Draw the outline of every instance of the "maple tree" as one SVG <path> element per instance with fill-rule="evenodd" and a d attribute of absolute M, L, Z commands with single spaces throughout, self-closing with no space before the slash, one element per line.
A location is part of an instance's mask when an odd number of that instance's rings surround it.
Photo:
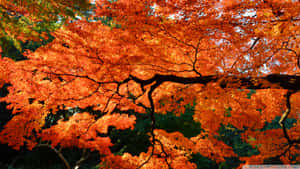
<path fill-rule="evenodd" d="M 71 23 L 52 33 L 55 38 L 52 42 L 32 52 L 28 51 L 23 54 L 29 59 L 16 62 L 6 58 L 1 58 L 1 79 L 12 84 L 8 88 L 9 94 L 0 100 L 8 102 L 14 116 L 5 126 L 0 135 L 0 141 L 17 149 L 25 145 L 30 149 L 49 141 L 48 147 L 76 147 L 98 152 L 102 155 L 100 168 L 197 168 L 196 164 L 190 161 L 191 155 L 199 153 L 219 163 L 224 161 L 228 157 L 237 157 L 246 164 L 262 164 L 267 158 L 278 158 L 285 164 L 295 163 L 300 160 L 299 152 L 300 135 L 299 126 L 300 98 L 299 55 L 300 5 L 299 1 L 285 0 L 280 1 L 274 0 L 245 0 L 241 1 L 229 0 L 218 1 L 180 0 L 121 0 L 115 1 L 97 0 L 94 17 L 112 18 L 110 26 L 98 20 L 81 20 Z M 143 152 L 136 156 L 126 153 L 117 156 L 110 151 L 112 143 L 108 135 L 110 125 L 118 129 L 134 129 L 137 116 L 121 112 L 132 110 L 138 114 L 148 114 L 151 121 L 150 139 L 152 143 L 147 152 Z M 179 132 L 168 132 L 157 128 L 155 114 L 164 114 L 171 112 L 178 116 L 184 113 L 185 105 L 195 103 L 195 111 L 193 120 L 200 123 L 204 131 L 189 139 Z M 221 126 L 232 126 L 242 131 L 241 136 L 243 140 L 259 150 L 260 154 L 251 156 L 238 156 L 229 145 L 218 138 Z M 75 111 L 71 117 L 59 119 L 53 126 L 45 127 L 47 117 L 61 110 Z M 267 123 L 271 123 L 276 117 L 280 117 L 279 128 L 264 129 Z M 76 111 L 77 107 L 82 110 L 90 106 L 97 114 L 86 111 Z M 296 120 L 292 126 L 287 126 L 286 121 L 289 117 Z M 65 162 L 67 168 L 71 167 Z"/>

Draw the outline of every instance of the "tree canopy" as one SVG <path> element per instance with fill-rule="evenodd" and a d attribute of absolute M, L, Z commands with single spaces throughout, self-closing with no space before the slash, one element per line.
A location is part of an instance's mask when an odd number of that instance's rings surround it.
<path fill-rule="evenodd" d="M 29 59 L 15 62 L 7 58 L 1 58 L 0 69 L 0 76 L 3 82 L 12 84 L 8 87 L 9 94 L 0 101 L 6 101 L 14 116 L 0 133 L 0 141 L 18 149 L 24 145 L 31 149 L 40 143 L 49 142 L 51 147 L 75 147 L 97 151 L 102 155 L 100 168 L 197 168 L 196 164 L 190 161 L 192 154 L 198 153 L 219 163 L 230 157 L 235 157 L 247 164 L 263 164 L 265 159 L 276 158 L 287 164 L 300 162 L 300 122 L 299 118 L 300 106 L 300 79 L 299 75 L 300 61 L 300 2 L 291 0 L 246 0 L 240 1 L 228 0 L 118 0 L 97 0 L 93 15 L 94 19 L 73 21 L 52 33 L 55 38 L 52 42 L 32 52 L 28 50 L 23 54 Z M 134 155 L 125 152 L 121 155 L 112 154 L 111 149 L 112 143 L 108 135 L 110 126 L 120 129 L 134 129 L 138 114 L 147 114 L 151 122 L 149 137 L 151 143 L 147 152 Z M 170 132 L 157 128 L 155 115 L 172 113 L 178 116 L 184 113 L 185 105 L 195 105 L 193 121 L 201 123 L 202 133 L 192 137 L 185 137 L 180 131 Z M 241 137 L 243 141 L 258 149 L 259 154 L 250 156 L 239 156 L 230 145 L 220 139 L 220 129 L 224 127 L 242 130 Z M 47 127 L 47 117 L 62 110 L 75 112 L 68 117 L 61 119 Z M 266 129 L 266 125 L 278 118 L 279 127 Z M 296 119 L 292 126 L 287 126 L 287 119 Z M 110 25 L 98 19 L 99 17 L 109 19 Z M 96 113 L 84 110 L 90 106 Z M 8 30 L 19 35 L 18 31 Z"/>

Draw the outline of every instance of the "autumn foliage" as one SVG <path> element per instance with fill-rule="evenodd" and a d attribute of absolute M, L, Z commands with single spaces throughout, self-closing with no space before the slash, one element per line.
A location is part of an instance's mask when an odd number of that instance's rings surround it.
<path fill-rule="evenodd" d="M 101 153 L 101 168 L 197 168 L 196 164 L 190 161 L 191 155 L 199 153 L 219 163 L 225 161 L 227 157 L 237 157 L 245 164 L 261 164 L 268 158 L 279 158 L 283 163 L 292 164 L 300 160 L 300 123 L 299 119 L 300 107 L 300 79 L 299 75 L 300 35 L 300 2 L 290 0 L 245 0 L 241 1 L 227 0 L 220 1 L 210 0 L 119 0 L 115 1 L 97 0 L 93 16 L 87 20 L 82 19 L 64 26 L 51 34 L 56 38 L 52 42 L 32 52 L 28 50 L 23 54 L 29 59 L 22 61 L 14 62 L 6 58 L 1 58 L 0 69 L 1 85 L 5 82 L 12 84 L 8 88 L 9 94 L 0 100 L 7 102 L 14 116 L 5 126 L 0 135 L 0 143 L 6 143 L 16 149 L 25 146 L 30 149 L 42 142 L 47 142 L 53 147 L 77 147 Z M 116 155 L 111 152 L 112 143 L 107 135 L 109 126 L 113 126 L 119 129 L 135 128 L 135 115 L 122 113 L 132 109 L 136 113 L 148 114 L 152 122 L 149 138 L 152 144 L 145 153 L 135 156 L 128 153 Z M 169 133 L 162 129 L 157 129 L 154 114 L 165 114 L 170 111 L 178 116 L 184 113 L 185 105 L 195 103 L 195 111 L 193 120 L 200 123 L 204 131 L 194 137 L 188 138 L 179 132 Z M 260 154 L 248 157 L 239 157 L 231 147 L 218 138 L 221 126 L 230 126 L 244 131 L 241 135 L 243 140 L 259 150 Z M 77 112 L 67 119 L 62 118 L 50 127 L 45 127 L 45 121 L 48 116 L 62 110 L 84 109 L 91 106 L 98 114 L 87 112 Z M 264 129 L 265 125 L 271 122 L 279 116 L 280 128 Z M 291 126 L 286 126 L 286 120 L 292 118 L 297 121 Z M 97 19 L 99 17 L 110 20 L 109 24 Z"/>

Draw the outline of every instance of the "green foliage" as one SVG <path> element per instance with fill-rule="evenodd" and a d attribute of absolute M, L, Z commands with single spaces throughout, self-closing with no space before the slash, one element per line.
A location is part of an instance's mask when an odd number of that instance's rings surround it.
<path fill-rule="evenodd" d="M 224 116 L 227 117 L 231 117 L 231 114 L 232 108 L 230 107 L 226 109 Z"/>
<path fill-rule="evenodd" d="M 124 153 L 125 152 L 127 152 L 133 155 L 138 155 L 142 152 L 147 152 L 148 148 L 151 144 L 149 140 L 149 134 L 151 127 L 151 121 L 148 114 L 138 114 L 132 111 L 128 111 L 126 112 L 117 112 L 119 113 L 134 114 L 137 118 L 136 122 L 135 127 L 133 130 L 129 129 L 123 130 L 118 130 L 113 127 L 110 127 L 108 132 L 108 136 L 109 136 L 114 146 L 111 147 L 111 151 L 116 154 L 120 155 Z"/>
<path fill-rule="evenodd" d="M 86 11 L 91 7 L 89 1 L 76 0 L 71 3 L 64 3 L 59 1 L 35 0 L 25 0 L 21 1 L 10 1 L 11 4 L 7 6 L 16 6 L 22 8 L 26 10 L 26 12 L 20 12 L 16 9 L 12 8 L 13 9 L 8 8 L 4 5 L 0 4 L 0 31 L 0 45 L 3 45 L 8 40 L 13 42 L 13 46 L 19 51 L 21 52 L 23 48 L 19 40 L 23 39 L 37 39 L 34 41 L 38 42 L 40 38 L 41 39 L 40 35 L 44 30 L 53 31 L 68 20 L 75 20 L 77 16 L 82 16 L 85 14 L 80 11 Z"/>
<path fill-rule="evenodd" d="M 279 117 L 275 117 L 275 119 L 273 119 L 271 123 L 267 123 L 266 121 L 264 128 L 261 130 L 263 131 L 271 129 L 277 129 L 281 128 L 281 127 L 279 123 L 281 117 L 277 116 Z M 287 118 L 285 121 L 286 128 L 288 129 L 292 128 L 293 124 L 297 122 L 297 120 L 292 118 Z"/>
<path fill-rule="evenodd" d="M 240 130 L 231 125 L 222 125 L 220 128 L 219 132 L 219 136 L 217 136 L 218 139 L 223 141 L 226 144 L 232 147 L 235 153 L 239 156 L 249 156 L 256 155 L 260 152 L 256 149 L 252 148 L 252 146 L 242 140 L 240 135 L 244 132 L 244 130 Z"/>
<path fill-rule="evenodd" d="M 181 132 L 184 136 L 189 138 L 197 135 L 201 133 L 203 130 L 200 123 L 196 122 L 193 120 L 194 110 L 194 106 L 188 105 L 186 105 L 185 108 L 185 112 L 178 117 L 173 114 L 174 113 L 169 112 L 165 115 L 159 114 L 155 114 L 156 121 L 157 127 L 156 125 L 157 128 L 166 130 L 168 132 L 173 132 L 177 131 Z"/>
<path fill-rule="evenodd" d="M 255 94 L 256 92 L 257 91 L 253 89 L 249 89 L 249 93 L 247 94 L 247 98 L 250 99 L 252 94 Z"/>
<path fill-rule="evenodd" d="M 111 151 L 115 153 L 120 155 L 124 153 L 125 152 L 127 152 L 133 155 L 138 155 L 142 152 L 146 152 L 149 146 L 150 146 L 149 135 L 146 134 L 148 133 L 142 132 L 141 132 L 135 129 L 136 130 L 125 129 L 127 130 L 116 130 L 114 127 L 110 132 L 110 136 L 111 140 L 114 145 L 115 146 L 111 147 Z"/>
<path fill-rule="evenodd" d="M 0 45 L 2 49 L 2 54 L 1 52 L 2 57 L 7 57 L 11 58 L 16 61 L 26 59 L 26 58 L 23 54 L 24 51 L 27 50 L 34 51 L 38 48 L 45 45 L 55 39 L 54 38 L 54 37 L 49 34 L 51 33 L 47 33 L 48 37 L 48 40 L 41 38 L 42 40 L 41 42 L 29 41 L 25 42 L 17 41 L 17 40 L 10 37 L 4 37 L 0 38 Z M 45 31 L 46 33 L 46 30 Z"/>
<path fill-rule="evenodd" d="M 196 154 L 192 154 L 192 157 L 190 161 L 194 163 L 198 166 L 198 169 L 210 169 L 217 168 L 217 164 L 216 162 L 205 157 L 198 153 Z"/>
<path fill-rule="evenodd" d="M 111 149 L 114 153 L 118 154 L 122 154 L 127 151 L 133 155 L 137 155 L 141 152 L 146 152 L 151 143 L 150 144 L 149 138 L 149 134 L 151 127 L 151 121 L 149 117 L 149 113 L 147 114 L 135 114 L 137 118 L 136 124 L 134 130 L 126 129 L 128 130 L 117 130 L 114 128 L 109 129 L 109 135 L 114 145 Z M 178 131 L 184 134 L 185 137 L 192 137 L 198 135 L 202 131 L 200 123 L 193 121 L 194 106 L 186 105 L 185 113 L 178 117 L 170 112 L 165 115 L 161 114 L 155 114 L 156 124 L 156 128 L 165 130 L 168 132 L 173 132 Z M 125 113 L 134 113 L 132 112 L 122 112 Z"/>

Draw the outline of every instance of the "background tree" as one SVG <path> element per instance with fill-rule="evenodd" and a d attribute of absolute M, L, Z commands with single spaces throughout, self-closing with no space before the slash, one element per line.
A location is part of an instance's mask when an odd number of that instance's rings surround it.
<path fill-rule="evenodd" d="M 39 143 L 50 142 L 52 147 L 75 147 L 99 152 L 101 156 L 100 168 L 196 168 L 195 155 L 200 154 L 220 164 L 230 157 L 234 157 L 248 164 L 261 164 L 270 159 L 278 159 L 285 163 L 296 163 L 299 159 L 299 146 L 300 139 L 299 124 L 299 90 L 300 86 L 299 67 L 299 2 L 289 1 L 195 1 L 161 1 L 149 0 L 130 1 L 124 0 L 114 1 L 96 0 L 95 17 L 107 17 L 112 19 L 109 26 L 98 20 L 80 20 L 65 26 L 53 33 L 55 40 L 33 52 L 25 52 L 28 60 L 15 62 L 3 58 L 1 64 L 6 79 L 13 85 L 8 88 L 9 94 L 1 100 L 9 102 L 15 116 L 6 125 L 0 136 L 0 141 L 8 144 L 17 149 L 25 145 L 31 149 Z M 136 128 L 136 122 L 143 112 L 150 120 L 149 140 L 151 144 L 146 153 L 134 154 L 127 153 L 115 154 L 111 152 L 111 126 L 120 130 Z M 189 137 L 177 131 L 173 132 L 159 128 L 156 114 L 164 114 L 171 112 L 178 116 L 185 112 L 185 105 L 194 105 L 193 121 L 200 123 L 203 131 L 196 135 Z M 245 141 L 257 149 L 258 153 L 242 154 L 237 152 L 237 147 L 224 139 L 227 130 L 238 132 L 241 137 L 236 141 Z M 47 118 L 61 111 L 65 111 L 64 116 L 47 126 Z M 268 127 L 276 121 L 281 125 Z M 286 122 L 293 118 L 291 126 Z M 87 109 L 89 106 L 93 111 Z"/>
<path fill-rule="evenodd" d="M 49 35 L 48 33 L 53 31 L 66 22 L 70 21 L 83 16 L 83 12 L 88 10 L 91 8 L 91 4 L 87 0 L 81 1 L 62 1 L 58 0 L 52 1 L 41 0 L 37 1 L 33 0 L 14 0 L 10 1 L 1 1 L 0 4 L 1 29 L 0 34 L 0 44 L 2 47 L 4 56 L 8 57 L 14 55 L 18 54 L 23 51 L 23 48 L 30 45 L 29 42 L 39 42 L 44 41 L 49 39 Z M 17 60 L 21 58 L 14 56 Z"/>

